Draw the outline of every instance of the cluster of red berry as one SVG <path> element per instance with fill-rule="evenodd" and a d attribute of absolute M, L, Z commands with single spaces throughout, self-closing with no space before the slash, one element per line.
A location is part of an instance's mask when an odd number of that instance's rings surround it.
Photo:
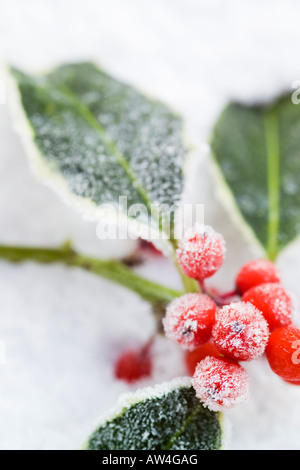
<path fill-rule="evenodd" d="M 223 302 L 221 297 L 213 298 L 205 292 L 204 280 L 216 273 L 223 263 L 225 255 L 225 244 L 222 236 L 209 227 L 198 227 L 189 232 L 180 245 L 177 251 L 177 259 L 184 273 L 189 277 L 198 280 L 202 288 L 202 293 L 187 294 L 174 300 L 168 307 L 163 322 L 166 336 L 175 341 L 188 350 L 186 354 L 186 362 L 188 369 L 193 377 L 192 382 L 198 398 L 210 409 L 216 411 L 224 410 L 242 402 L 248 394 L 249 379 L 245 370 L 238 361 L 251 361 L 265 354 L 273 371 L 286 381 L 295 385 L 300 385 L 300 360 L 297 360 L 297 350 L 300 357 L 300 330 L 292 325 L 293 303 L 291 296 L 280 284 L 280 276 L 274 264 L 266 260 L 255 260 L 245 265 L 240 271 L 236 279 L 236 290 L 234 294 L 240 297 L 237 301 Z"/>

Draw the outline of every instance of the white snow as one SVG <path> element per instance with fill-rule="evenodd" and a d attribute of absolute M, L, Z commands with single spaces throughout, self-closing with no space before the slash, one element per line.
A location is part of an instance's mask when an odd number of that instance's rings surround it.
<path fill-rule="evenodd" d="M 229 290 L 239 267 L 258 252 L 255 246 L 251 247 L 232 225 L 227 214 L 216 201 L 207 166 L 207 140 L 212 124 L 229 98 L 237 98 L 248 101 L 270 99 L 299 79 L 298 51 L 300 38 L 299 21 L 300 5 L 297 0 L 164 0 L 51 0 L 1 0 L 0 31 L 0 59 L 28 69 L 43 69 L 63 61 L 94 59 L 117 76 L 166 101 L 185 116 L 190 139 L 196 148 L 190 180 L 196 184 L 187 188 L 187 196 L 196 202 L 205 204 L 205 221 L 225 236 L 227 247 L 227 259 L 220 272 L 208 282 Z M 97 417 L 108 410 L 129 387 L 112 379 L 112 364 L 119 351 L 130 344 L 143 343 L 152 332 L 153 324 L 148 305 L 126 290 L 81 271 L 60 266 L 13 265 L 0 261 L 0 339 L 6 344 L 7 365 L 0 365 L 0 448 L 5 449 L 75 449 L 84 443 Z M 58 197 L 36 181 L 30 173 L 23 149 L 8 114 L 7 106 L 0 104 L 1 161 L 0 166 L 0 243 L 55 245 L 70 237 L 83 252 L 116 257 L 132 252 L 133 242 L 98 241 L 94 224 L 81 220 L 79 215 L 62 205 Z M 299 388 L 285 384 L 269 370 L 265 359 L 245 365 L 251 380 L 251 399 L 228 413 L 232 423 L 232 437 L 229 449 L 300 449 L 300 411 Z M 156 367 L 153 379 L 144 384 L 149 385 L 185 374 L 180 351 L 173 344 L 161 339 L 156 344 Z M 280 257 L 279 264 L 285 286 L 299 299 L 300 245 L 298 241 Z M 138 269 L 141 273 L 175 287 L 179 286 L 178 276 L 166 262 L 157 259 Z"/>

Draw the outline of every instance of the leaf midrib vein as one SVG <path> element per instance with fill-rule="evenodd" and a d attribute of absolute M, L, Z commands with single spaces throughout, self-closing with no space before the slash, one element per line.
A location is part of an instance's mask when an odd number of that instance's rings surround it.
<path fill-rule="evenodd" d="M 135 172 L 133 171 L 124 155 L 121 153 L 115 144 L 108 135 L 104 128 L 90 110 L 83 102 L 79 100 L 75 93 L 68 87 L 66 85 L 62 88 L 62 92 L 65 92 L 72 101 L 74 105 L 78 111 L 88 124 L 99 134 L 100 134 L 106 144 L 110 149 L 117 160 L 124 170 L 131 181 L 133 185 L 139 193 L 146 205 L 148 210 L 151 210 L 151 204 L 152 202 L 144 188 Z"/>
<path fill-rule="evenodd" d="M 265 127 L 266 147 L 267 168 L 268 190 L 269 211 L 268 212 L 268 227 L 267 250 L 268 258 L 273 261 L 276 259 L 279 251 L 278 246 L 278 238 L 280 215 L 280 148 L 278 130 L 279 132 L 278 125 L 279 126 L 277 113 L 275 108 L 271 108 L 265 113 L 264 120 Z"/>
<path fill-rule="evenodd" d="M 173 445 L 176 441 L 185 431 L 189 425 L 193 420 L 200 412 L 202 408 L 199 404 L 193 411 L 185 420 L 180 428 L 174 434 L 169 440 L 166 445 L 162 447 L 162 450 L 170 450 Z"/>

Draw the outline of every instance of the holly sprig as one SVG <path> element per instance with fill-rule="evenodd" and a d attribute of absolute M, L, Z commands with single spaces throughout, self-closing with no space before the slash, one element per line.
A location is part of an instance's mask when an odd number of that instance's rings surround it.
<path fill-rule="evenodd" d="M 117 204 L 120 196 L 127 196 L 129 204 L 144 204 L 149 210 L 152 203 L 171 206 L 181 201 L 184 188 L 184 168 L 189 152 L 184 137 L 184 124 L 180 116 L 164 104 L 109 75 L 93 63 L 65 64 L 43 75 L 30 75 L 15 68 L 10 69 L 18 119 L 32 167 L 39 178 L 59 192 L 64 199 L 94 221 L 104 216 L 103 206 L 108 203 Z M 224 110 L 212 132 L 211 143 L 214 179 L 221 200 L 229 210 L 229 215 L 251 242 L 260 249 L 261 257 L 275 261 L 284 248 L 299 235 L 300 219 L 299 159 L 300 137 L 300 111 L 291 101 L 289 96 L 283 96 L 274 102 L 250 106 L 233 102 Z M 180 247 L 173 238 L 175 220 L 171 217 L 170 237 L 165 237 L 164 219 L 153 214 L 145 220 L 124 212 L 123 216 L 128 218 L 131 229 L 139 222 L 139 234 L 143 239 L 150 225 L 158 235 L 163 235 L 167 255 L 178 271 L 182 281 L 182 290 L 175 290 L 141 277 L 126 260 L 102 260 L 80 253 L 68 242 L 58 247 L 0 246 L 0 258 L 17 263 L 31 261 L 47 264 L 62 263 L 70 267 L 83 269 L 127 287 L 152 304 L 160 333 L 163 319 L 182 298 L 197 299 L 198 305 L 205 296 L 215 305 L 215 316 L 221 311 L 224 318 L 231 318 L 236 336 L 241 334 L 244 328 L 251 329 L 251 323 L 246 325 L 238 307 L 243 303 L 244 294 L 237 279 L 236 289 L 228 293 L 218 293 L 206 287 L 205 279 L 214 274 L 214 270 L 203 275 L 199 271 L 199 267 L 211 262 L 215 253 L 207 251 L 207 233 L 200 236 L 197 250 L 190 261 L 197 267 L 196 273 L 185 266 L 186 246 Z M 198 418 L 208 419 L 195 395 L 212 410 L 222 409 L 237 403 L 246 395 L 247 379 L 228 343 L 225 349 L 220 347 L 224 334 L 224 322 L 218 322 L 210 327 L 218 351 L 203 356 L 203 350 L 192 359 L 197 366 L 193 381 L 194 390 L 187 384 L 164 389 L 158 394 L 169 410 L 182 406 L 183 414 L 173 431 L 163 442 L 135 440 L 135 446 L 172 449 L 221 448 L 222 432 L 219 419 L 204 431 Z M 89 442 L 90 448 L 124 448 L 126 441 L 130 447 L 134 436 L 129 433 L 136 408 L 141 418 L 148 415 L 153 405 L 161 406 L 155 391 L 148 391 L 149 400 L 133 398 L 127 402 L 125 414 L 108 417 Z M 267 353 L 272 369 L 286 380 L 298 386 L 297 369 L 278 370 L 277 363 L 278 348 L 271 347 Z M 212 383 L 213 376 L 204 375 L 207 370 L 216 372 L 230 381 L 235 394 L 227 396 L 220 384 Z M 257 298 L 263 311 L 263 301 L 271 292 L 254 292 L 250 301 L 253 308 L 246 318 L 256 318 Z M 283 328 L 290 328 L 285 336 L 284 351 L 291 351 L 291 339 L 297 340 L 298 330 L 288 324 Z M 183 328 L 184 337 L 194 340 L 193 323 Z M 119 443 L 107 430 L 118 430 Z M 151 422 L 148 427 L 157 435 L 157 423 Z M 174 414 L 170 413 L 168 423 L 175 423 Z M 149 352 L 151 340 L 143 350 Z M 222 259 L 213 265 L 221 267 Z M 200 438 L 194 439 L 198 431 Z M 211 418 L 215 412 L 208 412 Z"/>

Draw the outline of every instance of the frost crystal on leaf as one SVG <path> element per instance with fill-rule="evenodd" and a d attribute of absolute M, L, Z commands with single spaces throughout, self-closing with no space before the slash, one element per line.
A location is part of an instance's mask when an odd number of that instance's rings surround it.
<path fill-rule="evenodd" d="M 45 75 L 37 77 L 30 76 L 16 69 L 11 70 L 16 83 L 20 99 L 27 121 L 28 133 L 27 140 L 34 168 L 41 177 L 61 193 L 67 201 L 75 204 L 84 212 L 89 207 L 89 218 L 94 213 L 96 219 L 98 206 L 109 204 L 119 207 L 119 196 L 126 197 L 128 208 L 138 204 L 146 208 L 147 215 L 141 214 L 138 210 L 128 218 L 134 221 L 139 220 L 141 226 L 138 232 L 145 232 L 145 226 L 161 230 L 160 220 L 150 212 L 152 204 L 164 208 L 173 223 L 174 207 L 180 201 L 183 190 L 183 173 L 182 169 L 187 150 L 183 140 L 183 124 L 182 119 L 162 103 L 146 96 L 134 88 L 111 77 L 91 63 L 79 63 L 62 66 Z"/>
<path fill-rule="evenodd" d="M 222 448 L 223 438 L 223 430 L 221 424 L 221 416 L 206 409 L 200 404 L 191 385 L 190 379 L 175 379 L 167 384 L 163 384 L 134 393 L 121 398 L 115 410 L 103 419 L 101 424 L 88 441 L 88 449 L 93 450 L 197 450 L 216 450 Z"/>

